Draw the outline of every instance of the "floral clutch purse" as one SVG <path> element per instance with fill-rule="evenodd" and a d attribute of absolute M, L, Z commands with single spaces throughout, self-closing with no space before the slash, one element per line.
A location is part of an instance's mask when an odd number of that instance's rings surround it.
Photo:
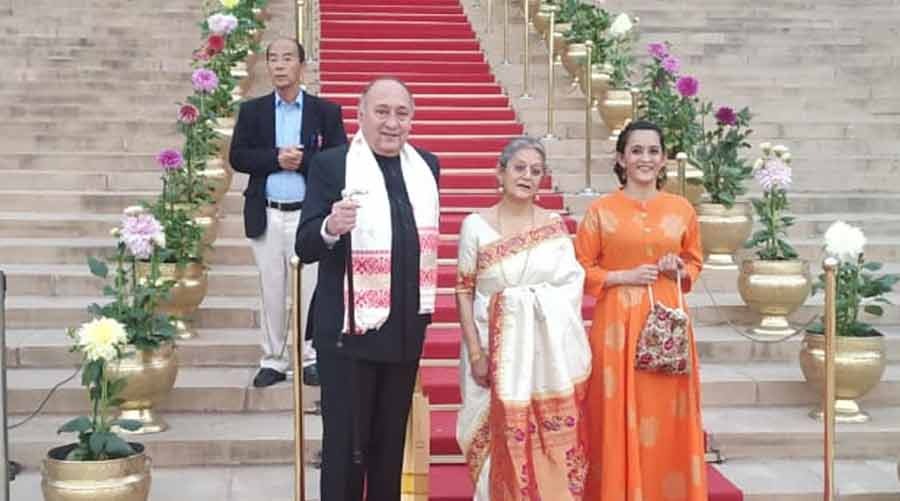
<path fill-rule="evenodd" d="M 669 374 L 682 375 L 690 373 L 690 342 L 688 332 L 689 318 L 684 308 L 680 272 L 677 280 L 679 303 L 678 308 L 671 308 L 659 302 L 655 302 L 651 285 L 647 285 L 651 306 L 649 313 L 637 343 L 635 359 L 635 369 Z"/>

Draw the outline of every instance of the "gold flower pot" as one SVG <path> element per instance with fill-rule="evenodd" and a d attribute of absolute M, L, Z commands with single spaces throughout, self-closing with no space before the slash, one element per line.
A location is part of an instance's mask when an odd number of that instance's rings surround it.
<path fill-rule="evenodd" d="M 233 174 L 231 167 L 221 158 L 208 158 L 206 162 L 206 167 L 196 173 L 200 176 L 205 179 L 210 188 L 215 203 L 221 202 L 231 185 Z"/>
<path fill-rule="evenodd" d="M 611 131 L 610 139 L 615 140 L 627 124 L 632 118 L 632 106 L 633 101 L 631 91 L 620 89 L 609 89 L 601 100 L 598 101 L 598 108 L 601 116 L 608 129 Z"/>
<path fill-rule="evenodd" d="M 192 213 L 192 218 L 197 225 L 201 228 L 202 232 L 201 242 L 204 247 L 212 244 L 217 239 L 220 221 L 218 215 L 218 204 L 210 204 L 200 205 L 193 208 L 187 204 L 175 204 L 175 207 Z"/>
<path fill-rule="evenodd" d="M 51 449 L 42 463 L 41 470 L 42 479 L 41 484 L 44 501 L 146 501 L 149 496 L 151 481 L 151 460 L 144 452 L 144 447 L 140 444 L 130 444 L 138 453 L 130 457 L 103 461 L 68 461 L 64 458 L 77 444 L 72 444 Z"/>
<path fill-rule="evenodd" d="M 606 98 L 607 93 L 610 87 L 612 68 L 606 64 L 594 64 L 592 68 L 591 81 L 592 107 L 599 108 L 599 103 Z M 586 82 L 580 81 L 581 90 L 586 93 Z"/>
<path fill-rule="evenodd" d="M 703 172 L 696 166 L 688 162 L 685 167 L 686 188 L 686 192 L 683 196 L 689 200 L 692 205 L 697 205 L 700 201 L 705 189 L 703 185 Z M 682 195 L 678 170 L 678 165 L 677 160 L 669 159 L 666 165 L 666 174 L 667 178 L 664 186 L 664 190 L 670 193 Z"/>
<path fill-rule="evenodd" d="M 187 318 L 194 313 L 205 297 L 208 287 L 208 280 L 206 268 L 202 263 L 193 262 L 188 264 L 180 271 L 175 263 L 164 263 L 160 265 L 161 282 L 169 281 L 174 282 L 167 298 L 161 301 L 156 310 L 162 313 L 175 316 L 176 336 L 180 339 L 189 339 L 197 336 L 196 332 L 188 322 Z M 149 276 L 149 263 L 138 263 L 138 272 L 140 277 L 145 278 Z"/>
<path fill-rule="evenodd" d="M 800 260 L 774 261 L 751 259 L 747 259 L 741 263 L 738 281 L 738 290 L 743 300 L 750 309 L 761 316 L 759 323 L 750 329 L 751 334 L 764 338 L 780 338 L 796 333 L 796 329 L 791 327 L 786 317 L 803 305 L 811 290 L 811 282 L 808 262 Z"/>
<path fill-rule="evenodd" d="M 701 203 L 696 206 L 705 260 L 704 267 L 711 269 L 728 270 L 737 268 L 733 256 L 736 251 L 741 248 L 751 234 L 753 222 L 750 204 L 745 202 L 736 202 L 730 209 L 721 204 L 707 203 Z"/>
<path fill-rule="evenodd" d="M 586 47 L 584 43 L 570 43 L 562 55 L 562 61 L 563 65 L 573 79 L 573 85 L 580 83 L 584 74 L 586 61 Z"/>
<path fill-rule="evenodd" d="M 565 34 L 571 30 L 571 23 L 557 23 L 554 28 L 555 32 L 553 38 L 554 62 L 557 65 L 562 65 L 562 56 L 567 50 L 568 46 L 568 42 L 565 37 Z"/>
<path fill-rule="evenodd" d="M 120 396 L 124 401 L 119 407 L 118 419 L 127 419 L 139 421 L 142 425 L 139 429 L 133 431 L 117 428 L 113 431 L 125 434 L 144 434 L 157 433 L 167 430 L 168 426 L 164 419 L 155 412 L 153 407 L 165 398 L 174 386 L 178 371 L 178 365 L 174 342 L 161 345 L 157 350 L 138 350 L 130 344 L 121 359 L 109 366 L 108 373 L 111 379 L 125 378 L 126 385 Z"/>
<path fill-rule="evenodd" d="M 835 367 L 836 396 L 835 409 L 835 420 L 840 423 L 864 423 L 870 421 L 871 417 L 861 409 L 856 400 L 864 396 L 880 382 L 886 366 L 884 335 L 878 334 L 873 336 L 859 337 L 838 336 L 836 340 Z M 824 391 L 824 335 L 807 333 L 804 338 L 799 356 L 800 364 L 805 378 L 817 395 L 822 396 Z M 810 417 L 819 420 L 823 419 L 822 403 L 818 407 L 810 411 Z"/>
<path fill-rule="evenodd" d="M 214 142 L 218 149 L 219 157 L 230 166 L 229 159 L 228 157 L 234 128 L 236 121 L 233 117 L 220 117 L 216 119 L 213 128 L 216 135 Z"/>
<path fill-rule="evenodd" d="M 546 33 L 549 28 L 550 10 L 548 10 L 554 6 L 552 4 L 548 4 L 541 2 L 537 10 L 534 14 L 532 20 L 534 26 L 536 30 L 541 36 L 542 38 L 546 38 Z"/>

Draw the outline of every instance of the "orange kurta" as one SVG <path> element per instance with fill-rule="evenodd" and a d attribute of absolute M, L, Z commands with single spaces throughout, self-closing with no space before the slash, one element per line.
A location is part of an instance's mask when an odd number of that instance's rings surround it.
<path fill-rule="evenodd" d="M 590 462 L 585 499 L 596 501 L 696 501 L 708 499 L 700 407 L 699 375 L 694 336 L 691 329 L 692 372 L 688 375 L 669 375 L 634 370 L 634 360 L 637 340 L 650 308 L 646 286 L 604 286 L 608 272 L 629 269 L 645 264 L 655 264 L 666 253 L 676 253 L 685 261 L 687 276 L 682 283 L 686 293 L 698 277 L 703 262 L 696 212 L 683 197 L 662 193 L 645 202 L 632 199 L 620 190 L 594 201 L 579 227 L 576 240 L 576 256 L 586 271 L 585 291 L 597 299 L 590 336 L 593 360 L 593 369 L 588 392 L 588 415 Z M 669 306 L 678 306 L 677 282 L 661 275 L 653 287 L 655 299 Z"/>

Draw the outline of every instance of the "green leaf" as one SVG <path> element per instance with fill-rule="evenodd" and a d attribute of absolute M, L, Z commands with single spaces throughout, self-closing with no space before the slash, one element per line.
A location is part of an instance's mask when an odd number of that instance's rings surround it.
<path fill-rule="evenodd" d="M 96 456 L 102 456 L 107 450 L 107 444 L 110 438 L 113 434 L 109 432 L 95 432 L 90 436 L 89 443 L 91 452 Z"/>
<path fill-rule="evenodd" d="M 118 458 L 127 457 L 135 454 L 134 450 L 130 445 L 117 435 L 110 433 L 105 444 L 106 452 L 112 457 Z"/>
<path fill-rule="evenodd" d="M 874 304 L 869 304 L 864 307 L 864 311 L 872 315 L 879 316 L 879 317 L 883 315 L 884 311 L 882 306 Z"/>
<path fill-rule="evenodd" d="M 91 430 L 93 425 L 90 419 L 84 416 L 80 416 L 69 421 L 64 424 L 58 429 L 57 433 L 68 433 L 77 432 L 82 433 Z"/>
<path fill-rule="evenodd" d="M 91 459 L 91 452 L 80 445 L 79 446 L 70 451 L 66 458 L 67 461 L 87 461 Z"/>
<path fill-rule="evenodd" d="M 123 419 L 116 419 L 110 425 L 117 426 L 122 429 L 129 431 L 135 431 L 141 428 L 142 422 L 137 420 Z"/>
<path fill-rule="evenodd" d="M 92 256 L 88 258 L 88 264 L 91 274 L 98 277 L 103 278 L 107 278 L 109 270 L 105 262 L 99 260 Z"/>
<path fill-rule="evenodd" d="M 824 334 L 825 330 L 824 324 L 820 321 L 817 321 L 807 327 L 806 331 L 811 333 L 818 334 Z"/>
<path fill-rule="evenodd" d="M 883 266 L 882 263 L 878 262 L 867 262 L 862 265 L 863 270 L 864 269 L 870 271 L 876 271 L 880 270 Z"/>
<path fill-rule="evenodd" d="M 86 364 L 83 369 L 82 374 L 82 386 L 89 386 L 95 382 L 100 376 L 102 372 L 102 362 L 98 361 L 93 361 Z"/>

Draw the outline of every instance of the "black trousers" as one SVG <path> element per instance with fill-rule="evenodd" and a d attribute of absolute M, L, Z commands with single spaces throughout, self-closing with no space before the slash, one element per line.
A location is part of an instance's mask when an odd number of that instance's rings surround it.
<path fill-rule="evenodd" d="M 321 501 L 361 501 L 365 492 L 366 501 L 399 501 L 401 494 L 401 478 L 406 426 L 419 362 L 386 363 L 351 359 L 331 351 L 319 350 L 317 363 L 320 378 L 323 425 L 322 465 L 320 487 Z M 353 434 L 354 418 L 359 427 L 359 442 L 363 456 L 362 465 L 353 463 Z"/>

